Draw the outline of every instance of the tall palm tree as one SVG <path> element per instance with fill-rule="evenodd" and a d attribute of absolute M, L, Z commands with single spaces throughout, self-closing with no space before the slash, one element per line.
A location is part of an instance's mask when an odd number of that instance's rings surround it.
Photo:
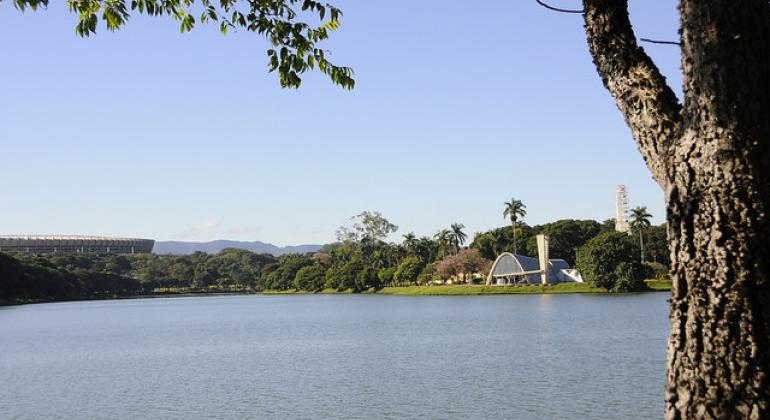
<path fill-rule="evenodd" d="M 455 254 L 459 254 L 459 247 L 462 246 L 467 238 L 467 235 L 461 230 L 465 228 L 464 224 L 459 223 L 455 223 L 451 225 L 451 230 L 452 238 L 455 248 Z"/>
<path fill-rule="evenodd" d="M 651 226 L 650 220 L 653 216 L 647 212 L 647 206 L 643 206 L 641 207 L 637 207 L 631 210 L 630 221 L 629 225 L 633 230 L 638 231 L 640 244 L 641 262 L 644 263 L 644 254 L 643 231 Z"/>
<path fill-rule="evenodd" d="M 525 217 L 527 213 L 526 211 L 526 207 L 521 201 L 516 199 L 512 197 L 510 201 L 504 203 L 505 208 L 502 216 L 509 218 L 512 224 L 513 232 L 513 252 L 515 256 L 517 254 L 516 239 L 516 224 L 519 219 Z"/>

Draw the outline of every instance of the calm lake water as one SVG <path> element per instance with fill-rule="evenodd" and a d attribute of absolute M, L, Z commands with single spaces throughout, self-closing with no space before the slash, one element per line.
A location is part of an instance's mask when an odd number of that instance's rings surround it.
<path fill-rule="evenodd" d="M 235 419 L 246 418 L 405 418 L 628 419 L 661 418 L 665 370 L 665 350 L 668 331 L 666 292 L 629 295 L 543 295 L 450 297 L 410 297 L 355 295 L 236 296 L 53 303 L 0 308 L 0 418 L 137 418 L 172 419 L 207 418 Z"/>

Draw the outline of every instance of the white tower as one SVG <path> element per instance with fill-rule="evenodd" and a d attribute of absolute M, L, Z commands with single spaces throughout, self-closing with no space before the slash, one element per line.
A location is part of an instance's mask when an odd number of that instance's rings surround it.
<path fill-rule="evenodd" d="M 541 284 L 545 285 L 549 283 L 549 275 L 548 277 L 549 269 L 549 236 L 541 234 L 536 236 L 537 245 L 538 249 L 539 265 L 541 273 Z"/>
<path fill-rule="evenodd" d="M 618 185 L 616 192 L 616 214 L 615 229 L 619 232 L 629 232 L 630 228 L 628 218 L 628 194 L 625 185 Z"/>

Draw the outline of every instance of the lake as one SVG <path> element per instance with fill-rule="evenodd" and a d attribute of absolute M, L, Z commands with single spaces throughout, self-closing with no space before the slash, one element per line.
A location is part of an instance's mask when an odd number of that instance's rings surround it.
<path fill-rule="evenodd" d="M 537 419 L 638 419 L 662 417 L 669 293 L 613 295 L 529 295 L 428 297 L 361 295 L 255 295 L 70 302 L 0 307 L 0 418 L 137 418 L 174 419 L 203 418 L 233 419 L 250 418 L 443 419 L 496 418 Z"/>

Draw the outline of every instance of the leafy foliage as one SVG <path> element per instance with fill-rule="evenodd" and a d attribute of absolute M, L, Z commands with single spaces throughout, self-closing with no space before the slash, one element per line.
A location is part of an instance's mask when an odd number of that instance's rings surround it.
<path fill-rule="evenodd" d="M 451 235 L 450 237 L 451 243 L 455 248 L 455 254 L 459 253 L 459 249 L 465 242 L 468 236 L 462 230 L 466 227 L 460 223 L 455 223 L 451 225 Z"/>
<path fill-rule="evenodd" d="M 550 257 L 566 260 L 570 265 L 574 266 L 576 262 L 576 251 L 588 241 L 603 232 L 614 231 L 614 220 L 609 227 L 594 220 L 582 220 L 565 219 L 531 227 L 523 223 L 517 224 L 516 234 L 517 248 L 521 254 L 532 257 L 537 257 L 537 251 L 536 234 L 547 234 L 550 239 Z M 496 228 L 488 231 L 476 234 L 470 248 L 478 249 L 484 258 L 494 260 L 501 252 L 513 252 L 513 234 L 510 226 Z M 666 248 L 665 237 L 661 245 Z M 649 230 L 658 229 L 657 227 L 653 227 Z"/>
<path fill-rule="evenodd" d="M 504 203 L 505 209 L 504 207 L 503 216 L 509 218 L 511 222 L 515 224 L 517 221 L 526 216 L 527 212 L 526 207 L 523 202 L 512 197 L 511 200 Z"/>
<path fill-rule="evenodd" d="M 299 290 L 317 291 L 323 289 L 325 284 L 325 278 L 326 270 L 322 265 L 316 264 L 317 265 L 306 266 L 297 271 L 294 280 L 294 287 Z"/>
<path fill-rule="evenodd" d="M 342 12 L 331 4 L 310 0 L 67 0 L 69 10 L 79 17 L 74 31 L 83 38 L 96 34 L 100 19 L 109 31 L 118 30 L 128 22 L 133 13 L 157 17 L 169 17 L 178 22 L 181 32 L 187 32 L 200 24 L 217 24 L 223 34 L 240 29 L 255 33 L 266 38 L 270 46 L 267 50 L 269 72 L 278 72 L 281 87 L 297 88 L 302 84 L 301 74 L 316 69 L 329 77 L 332 82 L 350 90 L 355 86 L 352 68 L 334 65 L 327 57 L 329 53 L 318 45 L 328 39 L 331 32 L 339 29 Z M 49 0 L 12 0 L 15 7 L 22 11 L 29 9 L 34 10 L 48 6 Z"/>
<path fill-rule="evenodd" d="M 608 290 L 639 290 L 644 288 L 644 277 L 645 271 L 637 257 L 639 253 L 638 245 L 627 234 L 620 232 L 605 232 L 590 240 L 578 250 L 577 261 L 577 267 L 585 279 L 592 282 L 597 287 Z"/>
<path fill-rule="evenodd" d="M 383 240 L 390 234 L 398 230 L 398 226 L 391 223 L 380 213 L 376 211 L 365 211 L 351 218 L 351 227 L 344 226 L 337 229 L 336 234 L 338 241 L 342 242 L 347 241 L 365 241 L 370 242 Z"/>
<path fill-rule="evenodd" d="M 474 274 L 488 272 L 494 259 L 499 253 L 512 250 L 513 231 L 507 226 L 476 234 L 469 248 L 462 248 L 463 226 L 457 223 L 436 233 L 433 238 L 406 233 L 401 244 L 389 243 L 383 240 L 397 228 L 378 212 L 365 212 L 353 218 L 354 238 L 325 246 L 318 252 L 311 254 L 290 254 L 279 257 L 231 248 L 214 255 L 199 252 L 183 256 L 142 254 L 131 255 L 53 254 L 48 255 L 0 254 L 0 301 L 26 301 L 138 294 L 154 292 L 299 290 L 315 292 L 327 288 L 358 292 L 390 286 L 428 284 L 436 280 L 470 281 Z M 570 260 L 575 247 L 580 247 L 578 265 L 586 278 L 609 290 L 636 290 L 643 275 L 637 258 L 639 248 L 632 237 L 606 230 L 603 224 L 589 220 L 561 220 L 553 223 L 531 227 L 521 222 L 517 227 L 519 247 L 533 256 L 537 254 L 534 235 L 542 232 L 551 236 L 551 257 Z M 650 253 L 666 253 L 665 226 L 648 228 L 648 237 L 659 239 L 649 241 Z M 665 265 L 649 263 L 645 266 L 651 276 L 663 277 Z"/>
<path fill-rule="evenodd" d="M 398 266 L 394 273 L 393 277 L 396 284 L 403 285 L 413 284 L 417 279 L 423 268 L 423 264 L 421 260 L 413 255 L 404 259 Z"/>
<path fill-rule="evenodd" d="M 550 223 L 536 226 L 532 228 L 531 234 L 527 240 L 526 245 L 527 255 L 537 256 L 537 246 L 535 235 L 540 234 L 545 234 L 549 236 L 549 245 L 551 258 L 558 258 L 566 260 L 573 267 L 576 262 L 576 251 L 589 240 L 595 237 L 602 231 L 602 227 L 597 221 L 591 220 L 579 220 L 565 219 Z"/>
<path fill-rule="evenodd" d="M 455 280 L 470 281 L 469 275 L 477 273 L 486 273 L 491 269 L 492 261 L 483 257 L 481 253 L 476 249 L 463 249 L 459 254 L 446 257 L 437 264 L 436 268 L 436 272 L 440 279 L 445 282 L 450 279 L 454 278 Z"/>
<path fill-rule="evenodd" d="M 648 260 L 660 263 L 666 266 L 670 265 L 670 251 L 668 246 L 667 233 L 667 228 L 666 224 L 656 226 L 652 226 L 648 228 L 643 232 L 644 236 L 645 252 Z"/>
<path fill-rule="evenodd" d="M 510 201 L 504 203 L 505 208 L 503 212 L 503 216 L 509 218 L 511 222 L 513 231 L 513 254 L 518 254 L 518 242 L 516 238 L 517 233 L 516 226 L 517 222 L 527 214 L 526 207 L 523 202 L 512 197 Z"/>

